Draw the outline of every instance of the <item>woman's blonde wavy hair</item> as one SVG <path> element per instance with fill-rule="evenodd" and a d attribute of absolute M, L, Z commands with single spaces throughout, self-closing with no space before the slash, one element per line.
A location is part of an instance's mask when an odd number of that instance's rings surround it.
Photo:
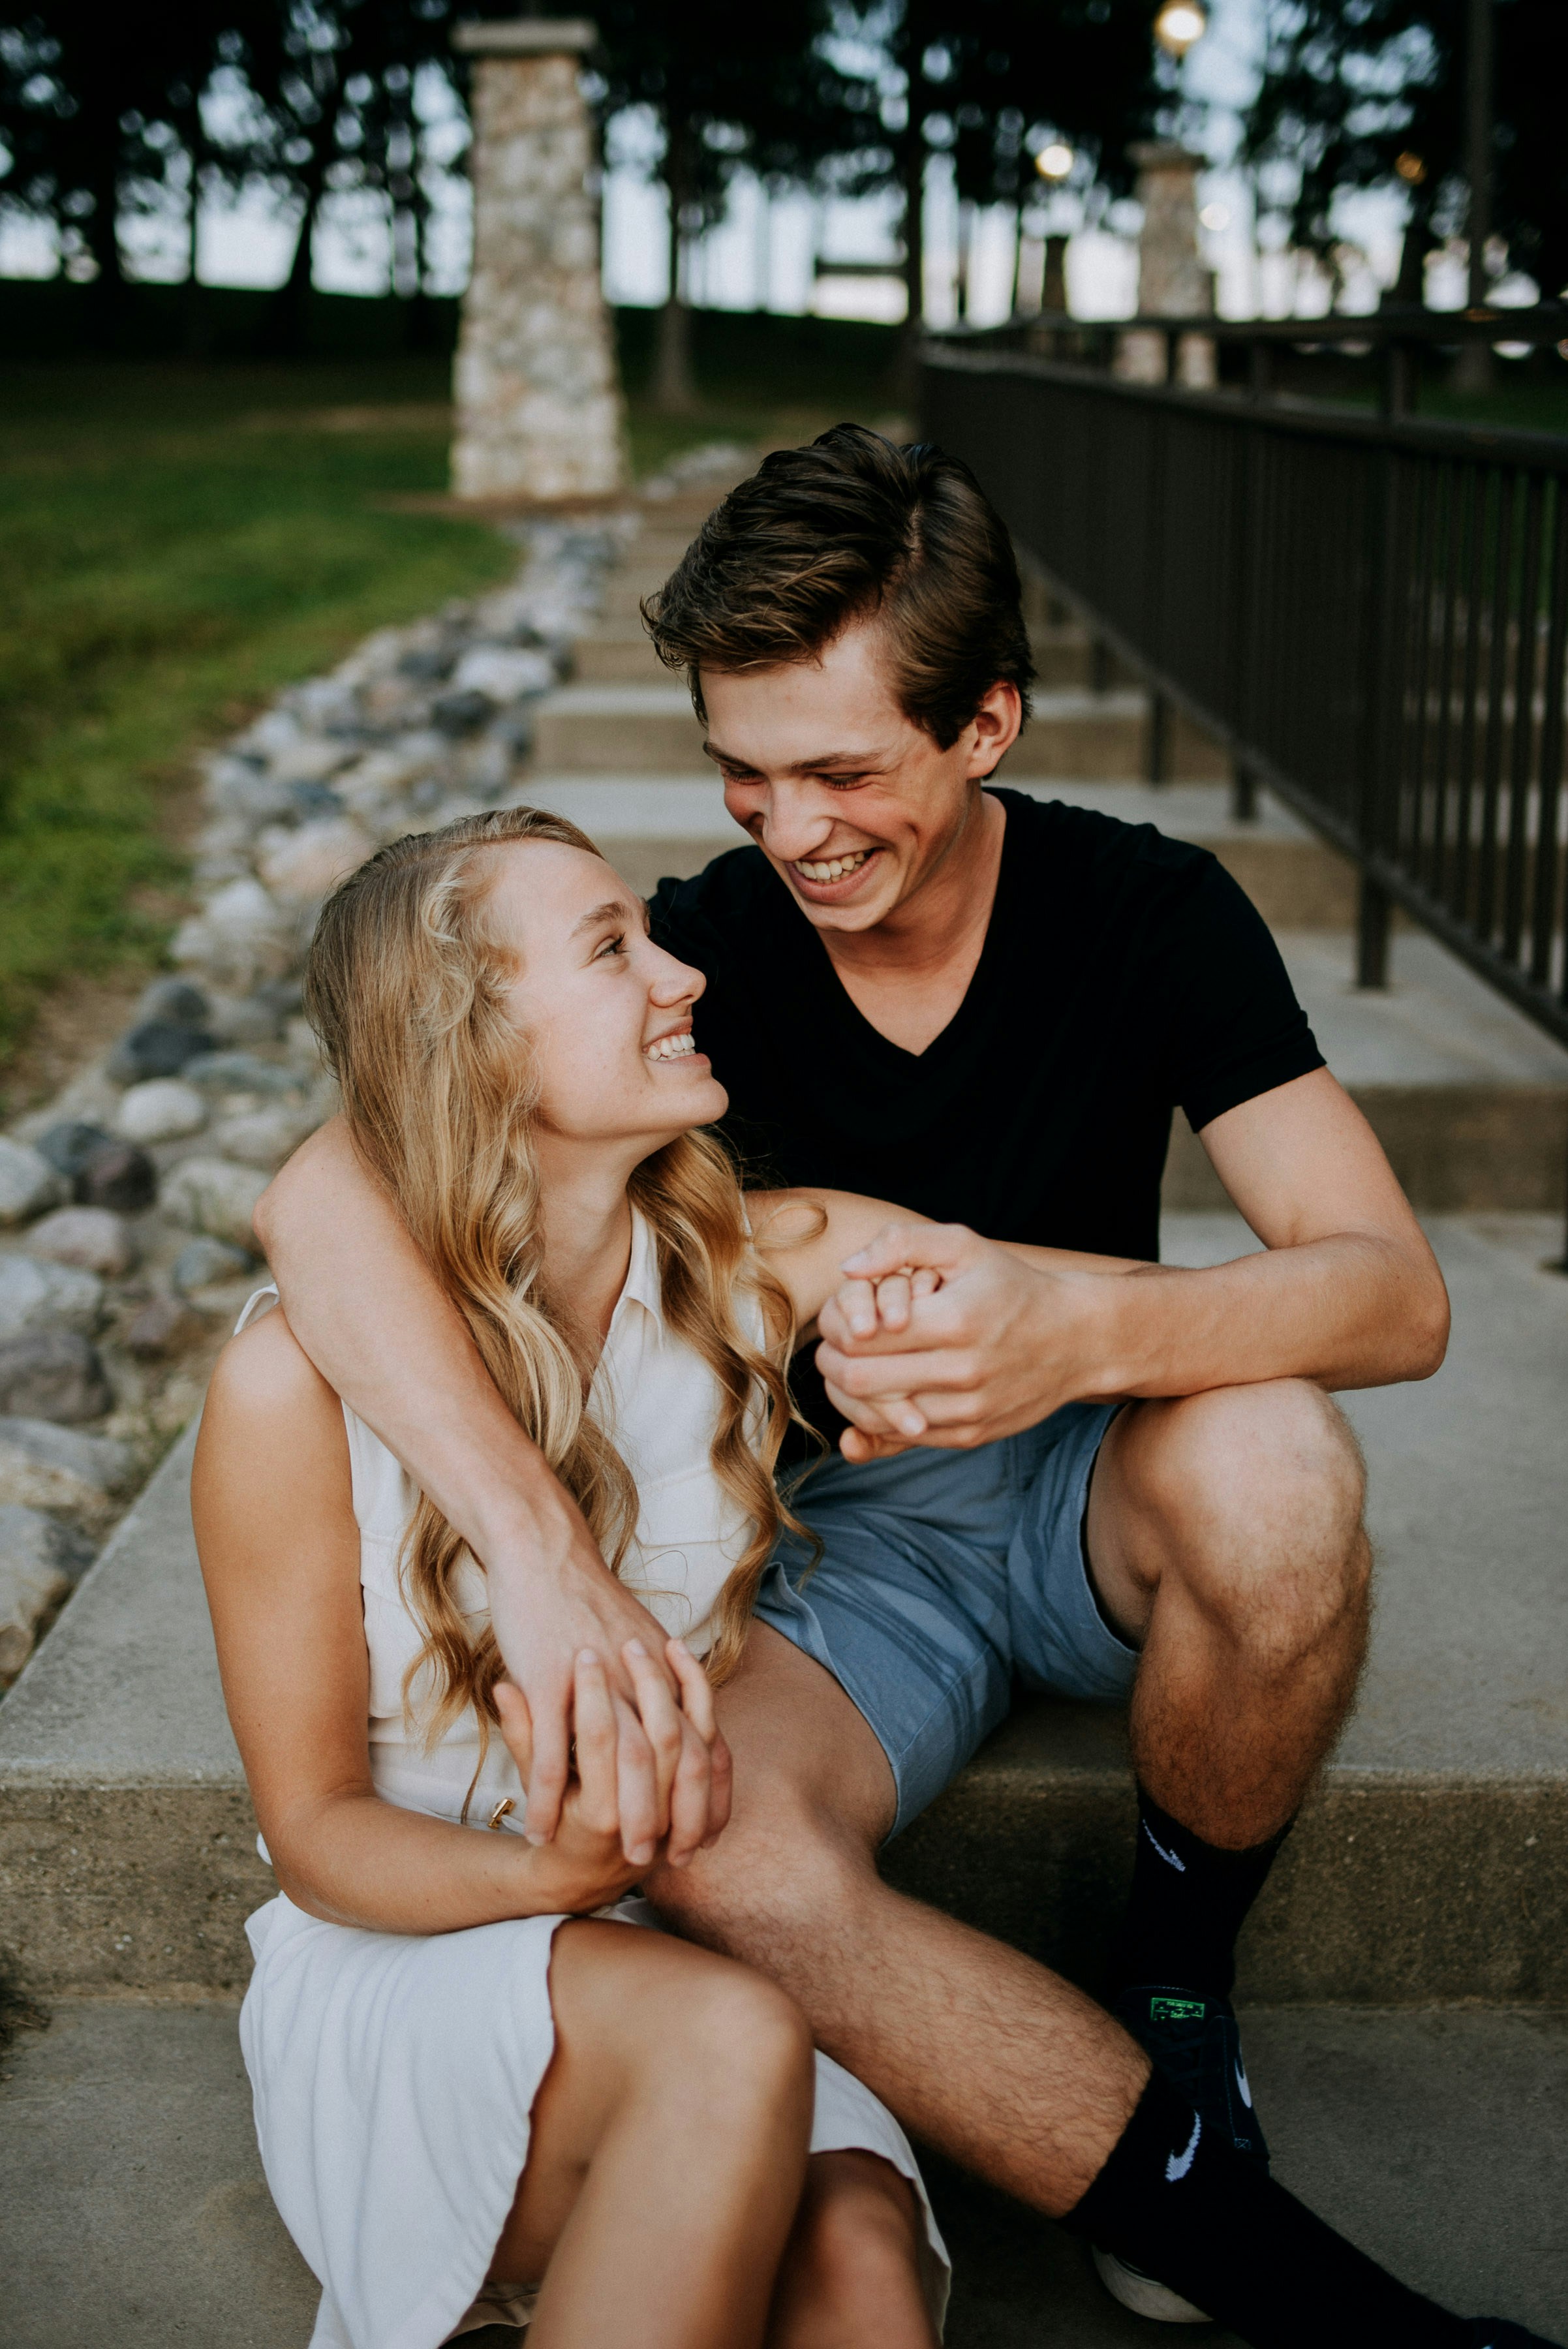
<path fill-rule="evenodd" d="M 533 1134 L 539 1081 L 530 1050 L 505 1009 L 511 957 L 488 932 L 483 912 L 501 849 L 541 840 L 601 854 L 569 821 L 526 807 L 473 816 L 386 846 L 342 883 L 322 909 L 304 981 L 306 1010 L 341 1090 L 346 1116 L 358 1152 L 385 1185 L 440 1284 L 463 1315 L 496 1388 L 579 1506 L 612 1571 L 619 1571 L 637 1525 L 638 1497 L 629 1470 L 586 1406 L 595 1351 L 566 1299 L 550 1296 L 544 1281 L 541 1186 Z M 693 1131 L 663 1146 L 636 1170 L 628 1189 L 656 1237 L 665 1319 L 711 1368 L 722 1397 L 711 1456 L 719 1481 L 750 1522 L 750 1538 L 722 1588 L 708 1671 L 716 1684 L 736 1668 L 763 1566 L 782 1524 L 795 1525 L 775 1494 L 772 1473 L 792 1410 L 784 1373 L 794 1329 L 787 1296 L 751 1252 L 740 1185 L 727 1154 L 712 1133 Z M 426 1637 L 404 1688 L 428 1663 L 434 1704 L 423 1725 L 432 1744 L 469 1704 L 478 1713 L 483 1762 L 503 1662 L 492 1630 L 472 1640 L 452 1591 L 464 1544 L 432 1502 L 421 1495 L 406 1542 L 401 1570 Z M 759 1296 L 770 1342 L 765 1352 L 749 1343 L 735 1318 L 736 1291 Z"/>

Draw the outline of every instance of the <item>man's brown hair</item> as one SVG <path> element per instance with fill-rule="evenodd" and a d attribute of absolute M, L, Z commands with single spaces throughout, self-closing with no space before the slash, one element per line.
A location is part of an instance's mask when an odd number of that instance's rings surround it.
<path fill-rule="evenodd" d="M 901 446 L 864 427 L 845 422 L 804 448 L 773 451 L 712 512 L 665 585 L 640 607 L 657 652 L 668 667 L 685 668 L 698 715 L 706 722 L 700 671 L 735 672 L 810 660 L 851 624 L 875 617 L 884 633 L 895 690 L 905 714 L 944 749 L 950 747 L 999 680 L 1017 686 L 1026 711 L 1033 672 L 1016 562 L 1005 527 L 966 466 L 929 443 Z"/>

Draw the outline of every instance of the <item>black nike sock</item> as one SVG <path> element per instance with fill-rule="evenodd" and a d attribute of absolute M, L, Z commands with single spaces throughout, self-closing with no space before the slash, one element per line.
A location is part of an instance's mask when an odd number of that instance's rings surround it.
<path fill-rule="evenodd" d="M 1289 1831 L 1289 1824 L 1267 1842 L 1240 1852 L 1211 1846 L 1164 1811 L 1140 1784 L 1138 1821 L 1132 1887 L 1124 1920 L 1113 1947 L 1110 1972 L 1111 1994 L 1134 1984 L 1157 1983 L 1214 1998 L 1229 1997 L 1235 1976 L 1234 1946 L 1238 1933 Z"/>
<path fill-rule="evenodd" d="M 1101 2172 L 1064 2223 L 1183 2294 L 1260 2349 L 1474 2349 L 1472 2326 L 1400 2283 L 1324 2222 L 1212 2129 L 1207 2127 L 1157 2071 Z"/>

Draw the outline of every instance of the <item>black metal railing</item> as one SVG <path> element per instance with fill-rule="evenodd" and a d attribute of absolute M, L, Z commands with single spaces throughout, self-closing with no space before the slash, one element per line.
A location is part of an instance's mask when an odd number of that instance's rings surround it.
<path fill-rule="evenodd" d="M 932 339 L 922 365 L 921 430 L 969 462 L 1005 518 L 1026 563 L 1152 688 L 1154 756 L 1168 707 L 1180 708 L 1231 750 L 1241 815 L 1264 784 L 1357 864 L 1361 876 L 1358 969 L 1363 984 L 1384 984 L 1391 909 L 1401 905 L 1542 1029 L 1568 1044 L 1568 956 L 1563 934 L 1568 801 L 1563 783 L 1568 595 L 1568 437 L 1339 411 L 1293 402 L 1122 381 L 1087 367 L 1026 355 L 1003 337 Z"/>
<path fill-rule="evenodd" d="M 1568 1045 L 1568 798 L 1563 781 L 1568 642 L 1568 436 L 1355 413 L 1268 398 L 1251 370 L 1252 397 L 1119 380 L 1098 367 L 1021 352 L 1015 330 L 929 341 L 922 367 L 921 430 L 969 462 L 1006 520 L 1025 562 L 1151 689 L 1150 776 L 1158 781 L 1170 708 L 1180 708 L 1231 750 L 1238 815 L 1251 814 L 1263 784 L 1355 863 L 1361 875 L 1356 969 L 1362 985 L 1385 985 L 1391 910 L 1402 906 L 1543 1030 Z M 1562 305 L 1509 317 L 1509 333 L 1557 340 Z M 1157 323 L 1172 338 L 1216 325 L 1197 320 Z"/>

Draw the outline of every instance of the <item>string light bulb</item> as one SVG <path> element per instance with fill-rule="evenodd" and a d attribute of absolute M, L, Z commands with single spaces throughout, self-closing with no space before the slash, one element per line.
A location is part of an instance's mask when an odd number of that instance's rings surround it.
<path fill-rule="evenodd" d="M 1041 177 L 1050 181 L 1059 182 L 1065 180 L 1072 171 L 1075 158 L 1071 147 L 1059 139 L 1050 142 L 1039 151 L 1035 159 L 1035 168 Z"/>

